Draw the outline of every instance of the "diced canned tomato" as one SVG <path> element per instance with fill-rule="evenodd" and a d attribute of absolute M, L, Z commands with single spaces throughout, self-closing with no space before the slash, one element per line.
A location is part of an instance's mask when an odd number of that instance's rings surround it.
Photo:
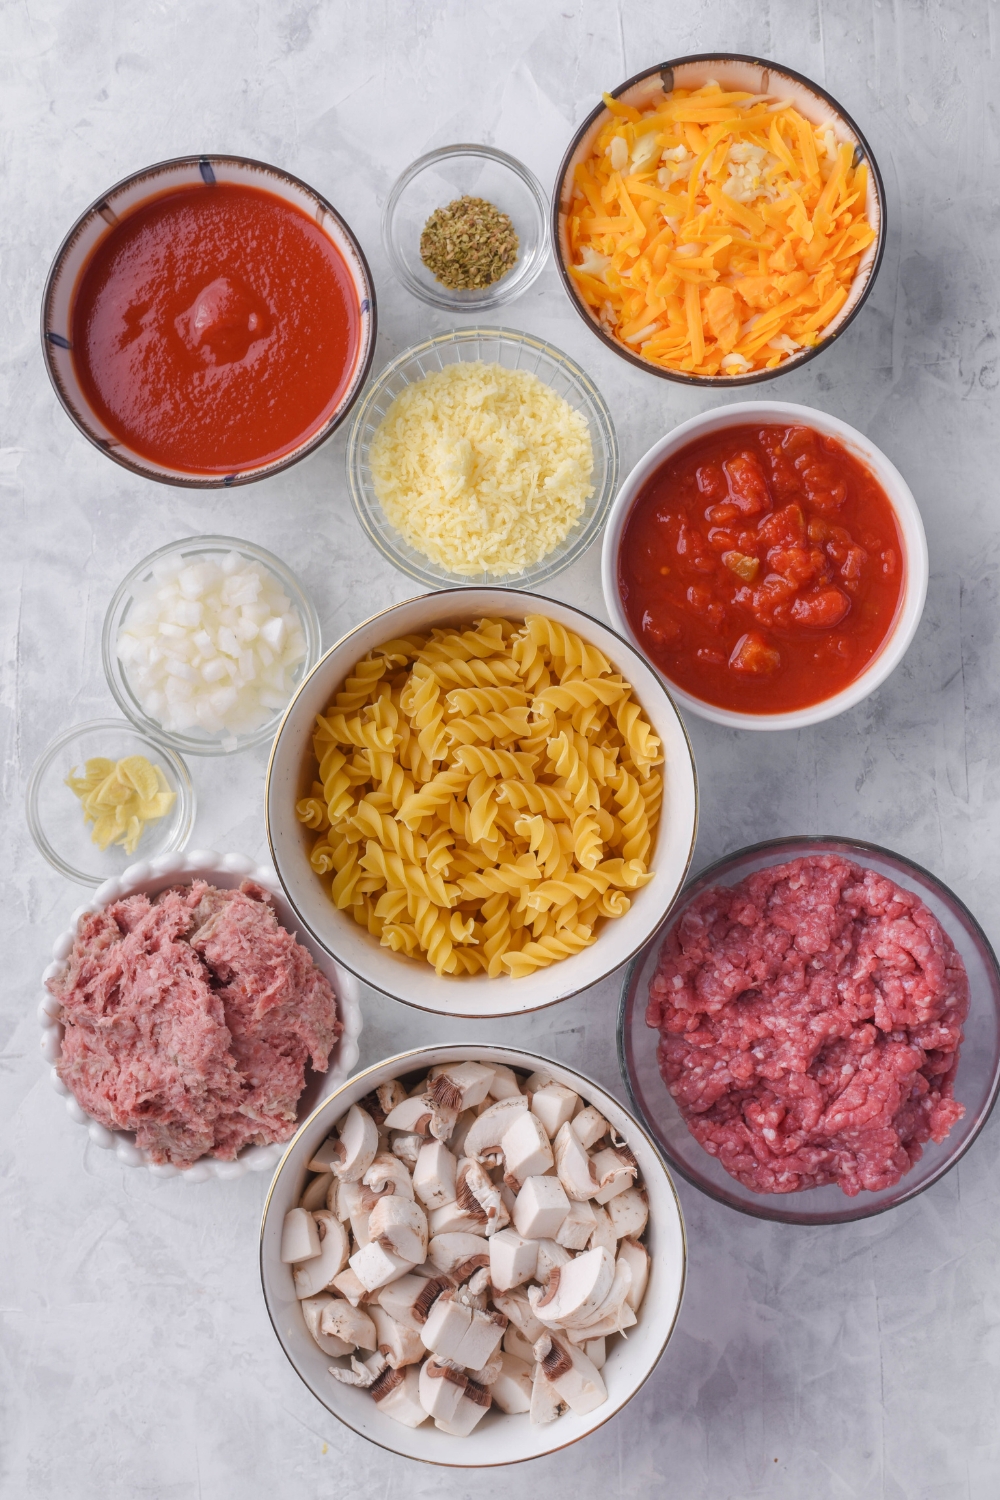
<path fill-rule="evenodd" d="M 619 555 L 619 585 L 626 614 L 649 655 L 671 680 L 701 700 L 745 712 L 780 712 L 817 703 L 850 685 L 880 649 L 898 610 L 903 588 L 902 541 L 890 500 L 870 472 L 845 446 L 807 426 L 735 426 L 690 444 L 655 471 L 639 493 L 625 529 Z"/>

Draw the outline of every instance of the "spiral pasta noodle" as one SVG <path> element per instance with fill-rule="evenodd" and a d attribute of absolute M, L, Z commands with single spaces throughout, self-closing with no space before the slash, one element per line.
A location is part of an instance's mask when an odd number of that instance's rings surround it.
<path fill-rule="evenodd" d="M 295 805 L 299 822 L 316 834 L 309 860 L 334 902 L 391 951 L 431 963 L 439 975 L 525 976 L 593 944 L 601 923 L 626 914 L 632 893 L 653 877 L 648 865 L 663 797 L 661 744 L 626 683 L 600 651 L 556 621 L 530 614 L 520 624 L 496 618 L 389 641 L 356 664 L 324 713 L 317 717 L 313 746 L 316 762 L 311 790 Z"/>

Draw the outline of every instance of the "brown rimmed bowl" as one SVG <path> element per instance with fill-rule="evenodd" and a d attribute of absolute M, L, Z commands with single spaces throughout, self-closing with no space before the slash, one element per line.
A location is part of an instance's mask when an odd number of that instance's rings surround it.
<path fill-rule="evenodd" d="M 58 249 L 46 280 L 41 307 L 41 342 L 46 371 L 62 407 L 84 437 L 115 462 L 144 478 L 193 489 L 221 488 L 249 483 L 286 469 L 317 449 L 346 418 L 365 383 L 374 355 L 377 325 L 374 283 L 360 243 L 338 211 L 314 189 L 280 168 L 245 157 L 209 154 L 174 158 L 148 167 L 119 181 L 81 214 Z M 262 189 L 299 209 L 318 225 L 340 254 L 348 270 L 359 311 L 359 336 L 354 368 L 337 406 L 323 425 L 282 457 L 227 474 L 188 471 L 156 462 L 127 446 L 103 421 L 88 402 L 77 374 L 71 342 L 74 301 L 81 277 L 97 245 L 121 219 L 152 198 L 184 188 L 200 187 L 209 193 L 216 183 L 234 183 Z"/>
<path fill-rule="evenodd" d="M 579 295 L 567 268 L 569 258 L 566 223 L 573 197 L 573 176 L 576 165 L 589 157 L 592 144 L 610 114 L 602 101 L 587 117 L 572 138 L 556 175 L 551 208 L 551 234 L 556 265 L 569 300 L 593 333 L 615 354 L 647 373 L 687 385 L 718 388 L 741 387 L 779 376 L 803 365 L 827 348 L 850 325 L 871 292 L 883 257 L 887 234 L 885 192 L 879 167 L 869 145 L 853 119 L 825 89 L 794 70 L 757 57 L 736 53 L 708 54 L 693 54 L 650 66 L 608 92 L 614 98 L 641 109 L 678 87 L 695 89 L 714 79 L 726 88 L 789 98 L 804 117 L 815 124 L 830 123 L 838 140 L 854 144 L 856 162 L 867 160 L 869 171 L 866 211 L 877 237 L 864 253 L 845 303 L 825 331 L 821 342 L 792 356 L 772 370 L 757 370 L 741 375 L 702 376 L 667 368 L 647 360 L 604 332 L 596 316 Z"/>

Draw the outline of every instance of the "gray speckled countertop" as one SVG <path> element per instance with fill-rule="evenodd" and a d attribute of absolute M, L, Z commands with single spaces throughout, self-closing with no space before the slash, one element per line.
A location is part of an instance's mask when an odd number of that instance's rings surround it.
<path fill-rule="evenodd" d="M 352 518 L 345 490 L 343 433 L 300 468 L 237 493 L 190 495 L 133 479 L 79 438 L 49 390 L 38 349 L 38 301 L 49 258 L 78 211 L 121 175 L 166 156 L 219 148 L 278 162 L 330 196 L 362 238 L 381 300 L 378 363 L 448 323 L 392 281 L 379 241 L 379 208 L 395 176 L 417 153 L 454 140 L 488 140 L 526 160 L 548 188 L 568 135 L 602 90 L 655 60 L 719 47 L 781 60 L 823 83 L 862 125 L 886 176 L 892 232 L 875 294 L 844 338 L 804 370 L 773 381 L 767 393 L 824 407 L 866 431 L 908 477 L 924 516 L 932 562 L 926 615 L 906 660 L 877 695 L 844 717 L 801 734 L 740 735 L 691 719 L 704 801 L 697 865 L 741 844 L 780 833 L 839 832 L 887 843 L 937 871 L 1000 938 L 997 560 L 1000 208 L 995 5 L 986 0 L 769 0 L 763 4 L 561 0 L 238 3 L 234 0 L 14 0 L 0 8 L 1 497 L 3 522 L 1 769 L 4 810 L 5 982 L 0 1000 L 0 1494 L 13 1500 L 218 1500 L 305 1496 L 504 1496 L 512 1483 L 587 1500 L 654 1494 L 685 1500 L 993 1500 L 1000 1484 L 1000 1119 L 946 1179 L 902 1210 L 850 1228 L 792 1229 L 742 1218 L 680 1184 L 692 1256 L 678 1332 L 640 1396 L 596 1436 L 514 1475 L 429 1469 L 391 1457 L 344 1430 L 301 1386 L 272 1336 L 260 1296 L 254 1251 L 265 1184 L 259 1177 L 193 1187 L 131 1171 L 88 1143 L 54 1096 L 38 1053 L 38 975 L 82 890 L 62 881 L 35 853 L 22 814 L 23 789 L 34 757 L 62 725 L 112 711 L 98 656 L 103 609 L 126 567 L 165 540 L 202 531 L 235 532 L 277 550 L 300 575 L 318 605 L 326 638 L 413 589 L 377 557 Z M 528 1020 L 456 1025 L 369 995 L 361 1060 L 449 1035 L 508 1039 L 554 1053 L 615 1087 L 615 982 Z M 542 335 L 583 361 L 611 404 L 627 470 L 663 430 L 715 401 L 636 372 L 600 346 L 569 307 L 552 266 L 501 321 Z M 263 855 L 263 748 L 231 762 L 195 762 L 200 808 L 194 843 Z M 597 547 L 550 590 L 602 614 Z"/>

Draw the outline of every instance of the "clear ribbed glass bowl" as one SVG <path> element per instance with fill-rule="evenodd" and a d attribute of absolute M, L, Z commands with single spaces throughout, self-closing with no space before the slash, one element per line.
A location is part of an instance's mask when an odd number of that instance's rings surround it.
<path fill-rule="evenodd" d="M 556 575 L 583 554 L 600 534 L 617 487 L 619 471 L 618 443 L 610 411 L 594 383 L 579 365 L 556 347 L 533 335 L 501 328 L 471 328 L 452 331 L 427 340 L 402 353 L 383 370 L 364 393 L 351 426 L 347 455 L 347 472 L 352 502 L 360 523 L 375 546 L 400 572 L 429 587 L 492 586 L 531 589 Z M 592 493 L 583 513 L 560 544 L 531 567 L 505 574 L 483 572 L 468 576 L 447 571 L 413 548 L 388 521 L 374 489 L 369 462 L 370 447 L 376 432 L 392 401 L 408 386 L 452 363 L 478 361 L 533 373 L 584 416 L 588 424 L 593 452 Z"/>
<path fill-rule="evenodd" d="M 811 1225 L 851 1222 L 875 1215 L 905 1203 L 938 1181 L 969 1149 L 988 1120 L 1000 1088 L 1000 971 L 989 940 L 966 905 L 935 876 L 904 856 L 874 844 L 845 838 L 804 836 L 773 840 L 744 848 L 712 864 L 690 881 L 658 930 L 624 972 L 618 1022 L 618 1046 L 621 1071 L 631 1102 L 670 1166 L 707 1195 L 754 1217 L 787 1223 Z M 731 1177 L 691 1134 L 660 1074 L 657 1061 L 658 1033 L 645 1024 L 648 991 L 664 939 L 690 903 L 710 886 L 732 887 L 758 870 L 815 853 L 836 855 L 885 876 L 919 897 L 946 931 L 966 966 L 971 999 L 954 1084 L 955 1098 L 967 1111 L 941 1143 L 928 1141 L 918 1162 L 893 1186 L 848 1197 L 835 1184 L 786 1194 L 758 1194 Z"/>
<path fill-rule="evenodd" d="M 116 702 L 129 721 L 160 743 L 186 754 L 216 756 L 237 752 L 273 738 L 286 709 L 273 711 L 266 721 L 245 732 L 212 734 L 208 730 L 171 731 L 146 713 L 129 680 L 127 667 L 118 657 L 117 644 L 121 630 L 127 626 L 137 589 L 153 580 L 155 566 L 164 559 L 182 558 L 190 562 L 203 558 L 218 559 L 234 551 L 247 561 L 258 563 L 281 586 L 301 620 L 306 643 L 306 656 L 295 666 L 288 701 L 321 656 L 321 631 L 317 611 L 292 572 L 281 560 L 265 549 L 238 538 L 216 535 L 189 537 L 159 548 L 131 569 L 115 592 L 105 616 L 102 635 L 102 656 L 107 683 Z"/>

